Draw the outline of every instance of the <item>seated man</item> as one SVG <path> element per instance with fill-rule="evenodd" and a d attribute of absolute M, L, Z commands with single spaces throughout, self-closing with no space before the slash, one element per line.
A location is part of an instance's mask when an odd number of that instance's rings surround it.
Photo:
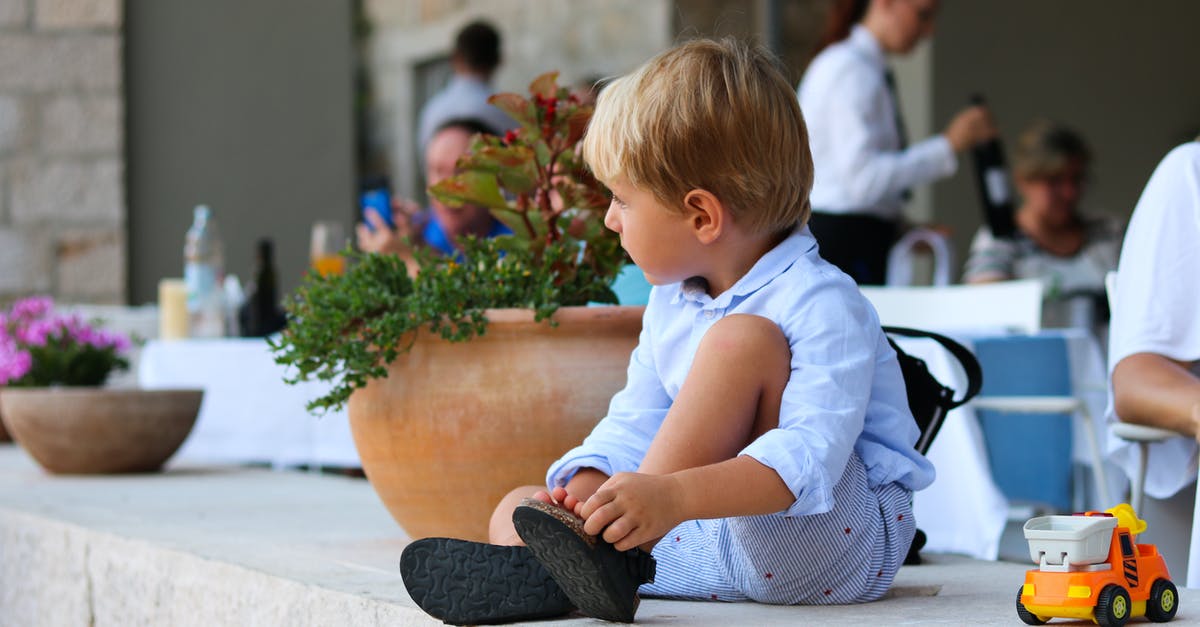
<path fill-rule="evenodd" d="M 413 201 L 403 200 L 393 202 L 392 217 L 395 228 L 389 227 L 384 218 L 369 210 L 364 217 L 368 224 L 359 224 L 356 229 L 357 242 L 360 249 L 367 252 L 388 252 L 400 255 L 414 274 L 416 269 L 407 238 L 417 245 L 432 247 L 443 254 L 456 257 L 460 254 L 458 237 L 472 235 L 483 238 L 510 233 L 509 229 L 494 218 L 486 207 L 471 206 L 451 207 L 431 198 L 430 209 L 421 211 Z M 461 119 L 446 122 L 434 132 L 425 152 L 425 171 L 427 184 L 432 185 L 455 174 L 457 159 L 467 152 L 473 136 L 477 133 L 495 133 L 492 129 L 477 120 Z"/>
<path fill-rule="evenodd" d="M 1173 149 L 1160 163 L 1147 184 L 1131 218 L 1119 261 L 1115 303 L 1110 333 L 1109 365 L 1113 398 L 1109 413 L 1122 421 L 1174 430 L 1184 436 L 1152 445 L 1144 492 L 1159 499 L 1170 496 L 1196 479 L 1197 439 L 1200 433 L 1200 245 L 1200 142 L 1191 142 Z M 1137 463 L 1134 445 L 1127 443 L 1112 452 L 1114 461 L 1128 468 Z"/>

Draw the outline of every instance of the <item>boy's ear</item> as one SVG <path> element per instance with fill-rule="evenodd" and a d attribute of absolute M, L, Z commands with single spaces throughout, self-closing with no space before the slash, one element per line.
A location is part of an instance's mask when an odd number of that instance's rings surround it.
<path fill-rule="evenodd" d="M 686 214 L 695 235 L 701 244 L 710 244 L 718 239 L 725 229 L 729 228 L 731 217 L 725 205 L 712 193 L 703 189 L 694 189 L 685 194 L 684 203 Z"/>

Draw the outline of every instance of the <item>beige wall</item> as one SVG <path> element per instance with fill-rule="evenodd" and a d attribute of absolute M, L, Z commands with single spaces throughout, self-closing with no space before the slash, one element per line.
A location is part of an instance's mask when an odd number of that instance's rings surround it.
<path fill-rule="evenodd" d="M 0 302 L 32 293 L 49 293 L 64 301 L 112 303 L 123 302 L 126 292 L 126 251 L 121 48 L 122 0 L 0 0 Z"/>
<path fill-rule="evenodd" d="M 400 196 L 414 197 L 418 184 L 413 132 L 420 104 L 413 96 L 414 64 L 449 54 L 456 31 L 470 20 L 483 17 L 493 22 L 501 33 L 504 62 L 493 81 L 498 90 L 524 93 L 531 79 L 544 72 L 556 69 L 560 74 L 560 84 L 570 84 L 589 75 L 615 75 L 629 70 L 670 44 L 673 39 L 669 0 L 607 0 L 601 3 L 582 0 L 463 0 L 443 2 L 416 0 L 365 0 L 366 13 L 372 22 L 373 35 L 366 53 L 376 105 L 370 115 L 373 137 L 385 147 L 393 184 Z"/>
<path fill-rule="evenodd" d="M 983 91 L 992 105 L 1006 143 L 1010 146 L 1021 129 L 1039 115 L 1070 123 L 1091 142 L 1095 159 L 1085 207 L 1128 217 L 1155 163 L 1174 145 L 1194 137 L 1200 128 L 1200 39 L 1195 32 L 1200 20 L 1200 2 L 1189 0 L 1156 0 L 1152 2 L 1128 2 L 1120 0 L 1007 0 L 1003 2 L 943 2 L 933 52 L 933 119 L 940 128 L 973 91 Z M 935 185 L 935 219 L 953 225 L 962 252 L 979 223 L 981 214 L 968 161 L 963 162 L 955 179 Z"/>

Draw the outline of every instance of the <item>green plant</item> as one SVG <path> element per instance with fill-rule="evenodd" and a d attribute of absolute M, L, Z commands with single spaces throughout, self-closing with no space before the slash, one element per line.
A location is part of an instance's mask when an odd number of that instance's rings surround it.
<path fill-rule="evenodd" d="M 388 365 L 411 346 L 417 330 L 424 327 L 450 341 L 464 341 L 486 332 L 486 308 L 531 308 L 539 321 L 546 320 L 561 306 L 617 302 L 610 285 L 626 259 L 616 236 L 604 227 L 603 216 L 610 200 L 607 191 L 590 173 L 577 151 L 593 110 L 556 83 L 556 73 L 547 73 L 530 83 L 531 98 L 509 93 L 496 95 L 490 100 L 521 125 L 502 136 L 476 135 L 469 153 L 458 161 L 460 173 L 431 187 L 429 192 L 449 205 L 483 205 L 514 233 L 489 239 L 463 238 L 461 263 L 425 250 L 416 250 L 417 277 L 410 280 L 405 264 L 393 255 L 347 253 L 351 268 L 343 275 L 319 276 L 311 272 L 288 304 L 289 326 L 272 344 L 278 363 L 291 367 L 287 383 L 314 380 L 332 382 L 331 391 L 307 404 L 310 410 L 340 409 L 353 391 L 386 374 Z"/>

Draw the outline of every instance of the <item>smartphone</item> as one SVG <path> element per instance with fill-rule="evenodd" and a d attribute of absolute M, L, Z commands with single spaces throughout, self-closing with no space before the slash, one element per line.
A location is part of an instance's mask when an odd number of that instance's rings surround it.
<path fill-rule="evenodd" d="M 367 212 L 374 212 L 381 217 L 388 227 L 394 229 L 396 225 L 393 219 L 392 213 L 390 185 L 385 177 L 367 177 L 363 182 L 360 193 L 360 206 L 364 223 L 373 230 L 372 222 L 367 219 Z"/>

